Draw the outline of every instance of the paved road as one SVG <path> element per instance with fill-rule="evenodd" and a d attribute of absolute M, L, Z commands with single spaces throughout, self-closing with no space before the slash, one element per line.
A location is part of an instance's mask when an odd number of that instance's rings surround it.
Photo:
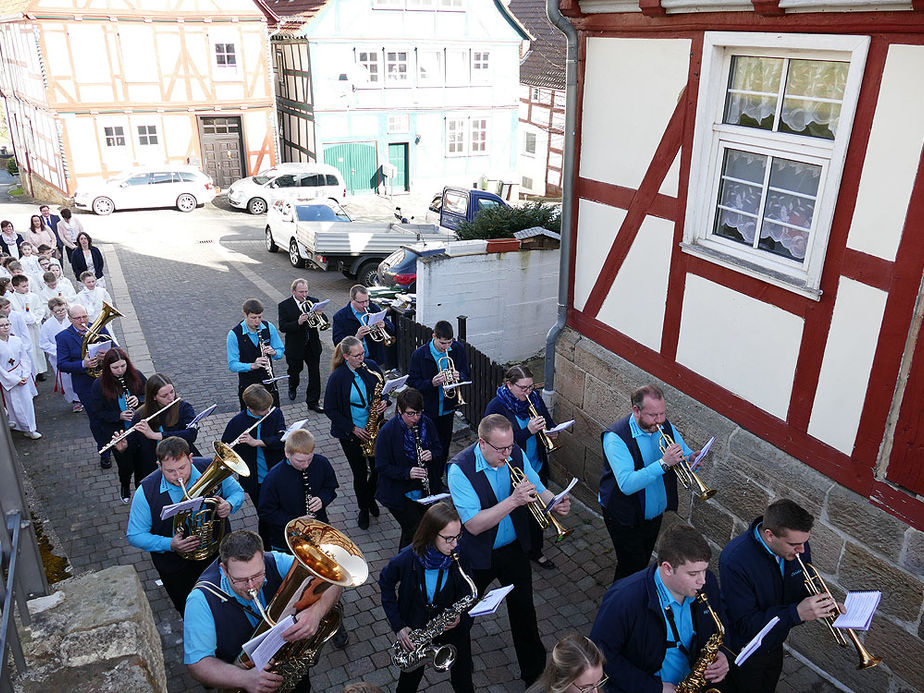
<path fill-rule="evenodd" d="M 170 210 L 117 213 L 108 218 L 80 215 L 87 230 L 106 251 L 116 305 L 127 317 L 112 324 L 134 357 L 144 363 L 147 375 L 156 370 L 171 375 L 181 396 L 200 410 L 215 402 L 219 410 L 205 422 L 198 436 L 204 450 L 219 435 L 236 406 L 236 378 L 226 370 L 224 345 L 227 332 L 240 318 L 240 302 L 253 296 L 265 302 L 269 319 L 275 320 L 275 303 L 285 297 L 292 278 L 306 275 L 314 293 L 342 306 L 352 282 L 336 273 L 294 271 L 284 254 L 269 255 L 262 247 L 262 219 L 228 209 L 222 202 L 186 215 Z M 128 508 L 119 502 L 116 470 L 100 470 L 84 415 L 74 415 L 47 382 L 40 384 L 36 406 L 42 441 L 14 440 L 33 487 L 33 507 L 76 574 L 119 564 L 134 564 L 144 585 L 161 634 L 170 692 L 203 690 L 189 678 L 182 663 L 182 625 L 157 580 L 148 556 L 128 545 L 124 537 Z M 328 420 L 284 399 L 283 411 L 288 421 L 308 416 L 320 453 L 330 457 L 341 485 L 340 495 L 329 510 L 330 520 L 360 545 L 369 563 L 371 577 L 364 586 L 344 592 L 351 642 L 344 651 L 327 648 L 312 676 L 315 691 L 339 691 L 345 683 L 365 679 L 392 691 L 396 678 L 387 657 L 392 635 L 380 606 L 376 575 L 395 552 L 400 530 L 386 512 L 364 532 L 356 529 L 349 469 L 337 443 L 329 435 Z M 588 631 L 612 570 L 613 550 L 599 517 L 579 506 L 566 523 L 577 531 L 564 542 L 547 550 L 559 569 L 534 572 L 535 598 L 542 636 L 549 647 L 567 630 Z M 495 617 L 479 619 L 473 630 L 476 689 L 494 692 L 521 691 L 504 607 Z M 787 659 L 787 681 L 778 688 L 785 693 L 835 690 L 793 659 Z M 23 228 L 34 207 L 18 201 L 5 204 L 1 215 Z M 366 218 L 389 213 L 390 203 L 365 200 L 350 211 Z M 256 529 L 255 513 L 248 499 L 234 526 Z M 450 692 L 447 676 L 428 673 L 426 691 Z M 323 378 L 329 373 L 330 337 L 324 337 Z M 464 433 L 456 438 L 456 449 L 470 440 Z"/>

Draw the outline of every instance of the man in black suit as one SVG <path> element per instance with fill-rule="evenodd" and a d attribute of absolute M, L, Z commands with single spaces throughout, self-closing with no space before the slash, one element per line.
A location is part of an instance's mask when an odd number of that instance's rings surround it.
<path fill-rule="evenodd" d="M 319 404 L 321 389 L 319 366 L 322 348 L 317 328 L 310 327 L 308 323 L 309 315 L 301 310 L 301 304 L 308 300 L 315 304 L 319 302 L 317 298 L 308 295 L 308 285 L 306 280 L 300 278 L 293 281 L 291 285 L 292 296 L 278 304 L 279 328 L 285 335 L 285 355 L 288 366 L 288 394 L 290 400 L 295 400 L 303 364 L 307 367 L 307 375 L 306 402 L 308 409 L 323 414 L 323 409 Z"/>
<path fill-rule="evenodd" d="M 64 247 L 57 230 L 57 226 L 60 221 L 60 216 L 51 213 L 48 205 L 41 205 L 39 210 L 44 222 L 52 231 L 56 239 L 57 247 L 59 251 Z"/>
<path fill-rule="evenodd" d="M 383 309 L 379 305 L 370 302 L 368 290 L 365 286 L 358 284 L 350 288 L 350 303 L 341 309 L 333 316 L 332 332 L 333 343 L 336 348 L 345 336 L 354 336 L 362 341 L 364 348 L 365 356 L 380 364 L 386 363 L 386 350 L 383 342 L 374 340 L 367 336 L 371 330 L 362 324 L 361 316 L 368 311 L 371 315 L 379 312 Z M 389 335 L 394 335 L 395 331 L 391 320 L 385 318 L 384 326 Z"/>

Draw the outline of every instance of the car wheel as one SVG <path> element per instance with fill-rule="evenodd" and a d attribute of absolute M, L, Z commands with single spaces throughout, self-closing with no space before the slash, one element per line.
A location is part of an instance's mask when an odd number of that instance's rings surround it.
<path fill-rule="evenodd" d="M 271 253 L 275 253 L 278 251 L 278 247 L 274 241 L 271 230 L 268 225 L 265 230 L 265 246 L 267 251 Z"/>
<path fill-rule="evenodd" d="M 185 213 L 192 212 L 197 206 L 196 198 L 190 194 L 181 194 L 176 201 L 176 206 L 178 210 Z"/>
<path fill-rule="evenodd" d="M 258 197 L 252 199 L 248 202 L 247 209 L 250 214 L 257 215 L 263 214 L 267 212 L 267 205 L 266 201 Z"/>
<path fill-rule="evenodd" d="M 111 214 L 115 209 L 113 201 L 107 197 L 97 197 L 92 204 L 92 208 L 95 214 L 103 216 Z"/>
<path fill-rule="evenodd" d="M 357 273 L 357 282 L 367 287 L 376 285 L 377 272 L 379 261 L 370 261 L 362 264 Z"/>
<path fill-rule="evenodd" d="M 289 249 L 289 260 L 291 265 L 295 268 L 301 268 L 304 262 L 299 253 L 297 242 L 294 238 L 290 240 Z"/>

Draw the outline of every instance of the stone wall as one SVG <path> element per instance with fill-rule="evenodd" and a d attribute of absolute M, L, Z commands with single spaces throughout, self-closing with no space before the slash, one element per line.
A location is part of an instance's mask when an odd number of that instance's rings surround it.
<path fill-rule="evenodd" d="M 65 207 L 71 204 L 70 201 L 62 191 L 50 184 L 39 176 L 32 173 L 21 174 L 21 179 L 23 186 L 25 192 L 43 203 Z"/>
<path fill-rule="evenodd" d="M 880 589 L 884 596 L 865 641 L 869 650 L 884 661 L 878 668 L 856 671 L 857 658 L 854 647 L 839 648 L 821 623 L 809 623 L 794 629 L 788 641 L 792 648 L 838 682 L 858 692 L 908 693 L 924 690 L 924 535 L 750 432 L 572 330 L 565 329 L 556 347 L 554 416 L 558 421 L 577 419 L 574 428 L 560 436 L 563 449 L 554 455 L 553 477 L 562 482 L 576 475 L 581 481 L 574 491 L 580 500 L 595 508 L 602 463 L 601 434 L 605 427 L 630 411 L 629 393 L 642 384 L 654 382 L 664 389 L 669 417 L 693 448 L 716 436 L 702 479 L 719 493 L 706 503 L 693 500 L 681 487 L 679 515 L 703 532 L 712 546 L 714 568 L 721 548 L 761 513 L 769 501 L 789 496 L 816 516 L 811 542 L 814 561 L 837 598 L 842 599 L 846 590 Z"/>
<path fill-rule="evenodd" d="M 134 568 L 130 566 L 117 566 L 57 583 L 53 594 L 28 602 L 32 623 L 29 627 L 18 625 L 28 669 L 13 680 L 14 691 L 33 693 L 58 693 L 62 691 L 92 691 L 100 693 L 161 693 L 167 690 L 161 642 L 148 601 Z"/>

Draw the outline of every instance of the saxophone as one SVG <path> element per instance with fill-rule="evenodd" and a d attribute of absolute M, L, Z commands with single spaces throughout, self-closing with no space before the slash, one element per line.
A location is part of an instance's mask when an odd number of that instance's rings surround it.
<path fill-rule="evenodd" d="M 420 425 L 419 425 L 412 428 L 415 441 L 415 445 L 417 457 L 417 466 L 423 469 L 429 473 L 425 462 L 420 459 L 424 450 L 419 433 L 420 429 Z M 430 485 L 428 475 L 419 480 L 421 481 L 423 496 L 428 498 L 431 494 Z"/>
<path fill-rule="evenodd" d="M 454 664 L 456 657 L 456 648 L 450 644 L 438 646 L 433 644 L 433 640 L 444 632 L 447 626 L 471 608 L 478 599 L 477 587 L 469 576 L 463 571 L 459 562 L 458 552 L 453 552 L 452 557 L 462 577 L 470 588 L 470 593 L 432 619 L 422 628 L 410 631 L 409 637 L 414 647 L 411 651 L 406 650 L 398 639 L 391 646 L 392 664 L 405 672 L 413 671 L 426 664 L 428 659 L 432 659 L 432 665 L 436 671 L 445 672 Z"/>
<path fill-rule="evenodd" d="M 705 690 L 705 693 L 719 693 L 718 689 L 714 688 L 705 689 L 708 683 L 705 677 L 705 669 L 714 662 L 722 645 L 725 630 L 719 618 L 709 603 L 705 594 L 701 591 L 694 601 L 704 605 L 715 624 L 716 632 L 709 638 L 687 676 L 676 685 L 676 693 L 699 693 Z"/>
<path fill-rule="evenodd" d="M 374 412 L 374 406 L 381 398 L 384 385 L 384 378 L 378 372 L 368 368 L 369 367 L 364 362 L 360 366 L 376 377 L 377 382 L 374 388 L 372 395 L 369 400 L 369 417 L 365 426 L 365 430 L 369 436 L 368 441 L 361 441 L 361 448 L 362 452 L 365 457 L 375 457 L 375 452 L 376 440 L 381 424 L 381 416 Z"/>

